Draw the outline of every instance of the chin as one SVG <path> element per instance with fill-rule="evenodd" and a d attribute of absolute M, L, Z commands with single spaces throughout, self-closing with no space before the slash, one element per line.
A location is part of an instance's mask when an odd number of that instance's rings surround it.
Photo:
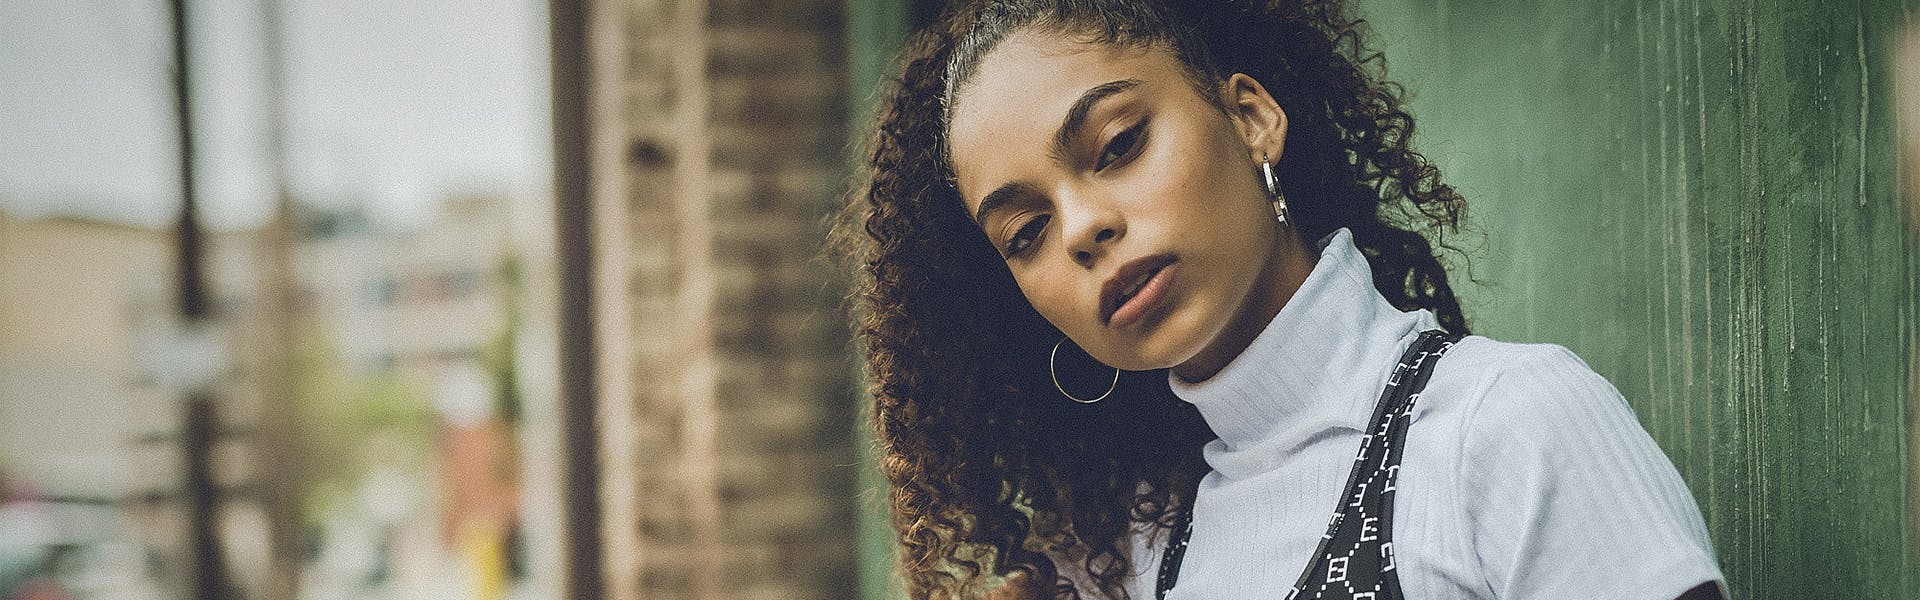
<path fill-rule="evenodd" d="M 1099 352 L 1087 349 L 1104 364 L 1127 371 L 1145 371 L 1171 368 L 1189 362 L 1201 353 L 1224 327 L 1224 318 L 1205 304 L 1183 302 L 1170 306 L 1168 310 L 1153 317 L 1140 328 L 1128 333 L 1106 331 Z"/>
<path fill-rule="evenodd" d="M 1124 371 L 1147 371 L 1168 368 L 1179 363 L 1173 363 L 1153 357 L 1135 355 L 1117 358 L 1111 361 L 1103 360 L 1101 361 Z"/>
<path fill-rule="evenodd" d="M 1145 371 L 1171 368 L 1189 361 L 1199 353 L 1201 344 L 1191 340 L 1157 339 L 1147 339 L 1133 344 L 1119 343 L 1126 349 L 1110 359 L 1102 358 L 1102 362 L 1127 371 Z"/>
<path fill-rule="evenodd" d="M 1221 334 L 1227 323 L 1223 315 L 1205 310 L 1195 310 L 1203 307 L 1188 305 L 1185 311 L 1175 313 L 1156 325 L 1153 332 L 1135 343 L 1131 349 L 1131 361 L 1139 368 L 1120 366 L 1127 370 L 1170 369 L 1194 360 Z"/>

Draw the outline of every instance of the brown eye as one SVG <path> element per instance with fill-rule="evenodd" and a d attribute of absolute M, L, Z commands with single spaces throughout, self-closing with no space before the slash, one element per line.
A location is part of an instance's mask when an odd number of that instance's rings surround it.
<path fill-rule="evenodd" d="M 1105 147 L 1095 166 L 1095 170 L 1099 171 L 1131 157 L 1135 150 L 1142 146 L 1147 121 L 1142 120 L 1115 136 Z"/>
<path fill-rule="evenodd" d="M 1014 258 L 1026 251 L 1036 240 L 1051 217 L 1045 215 L 1041 215 L 1023 224 L 1007 242 L 1003 252 L 1007 258 Z"/>

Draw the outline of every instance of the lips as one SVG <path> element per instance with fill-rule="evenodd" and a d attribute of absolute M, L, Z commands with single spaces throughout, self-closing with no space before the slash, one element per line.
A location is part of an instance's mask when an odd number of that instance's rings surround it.
<path fill-rule="evenodd" d="M 1111 276 L 1103 284 L 1100 296 L 1100 318 L 1103 324 L 1111 326 L 1117 312 L 1144 291 L 1158 292 L 1157 288 L 1153 290 L 1147 290 L 1148 286 L 1163 269 L 1175 262 L 1177 258 L 1169 253 L 1140 258 L 1124 264 Z M 1129 311 L 1130 315 L 1140 311 Z"/>

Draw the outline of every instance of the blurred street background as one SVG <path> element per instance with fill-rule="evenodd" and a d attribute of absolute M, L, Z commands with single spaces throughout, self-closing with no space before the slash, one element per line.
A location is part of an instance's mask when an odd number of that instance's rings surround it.
<path fill-rule="evenodd" d="M 193 2 L 21 0 L 0 7 L 0 267 L 0 598 L 558 598 L 552 224 L 545 5 L 518 0 L 448 3 L 197 0 Z M 177 41 L 185 39 L 185 105 L 181 103 Z M 194 222 L 183 222 L 189 171 Z"/>
<path fill-rule="evenodd" d="M 845 282 L 822 251 L 828 216 L 854 185 L 876 89 L 906 34 L 941 10 L 937 0 L 500 0 L 392 2 L 357 0 L 7 0 L 0 3 L 0 599 L 889 599 L 899 597 L 843 297 Z M 1476 333 L 1569 346 L 1620 388 L 1698 498 L 1737 598 L 1920 598 L 1915 502 L 1920 392 L 1920 220 L 1920 136 L 1920 4 L 1910 0 L 1852 2 L 1359 0 L 1421 127 L 1416 142 L 1467 195 L 1473 213 L 1455 275 Z"/>

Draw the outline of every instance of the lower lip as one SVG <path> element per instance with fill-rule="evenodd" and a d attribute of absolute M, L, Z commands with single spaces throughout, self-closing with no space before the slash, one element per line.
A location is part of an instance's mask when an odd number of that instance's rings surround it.
<path fill-rule="evenodd" d="M 1117 308 L 1109 320 L 1109 326 L 1116 328 L 1132 324 L 1142 319 L 1158 306 L 1166 292 L 1174 265 L 1170 264 L 1157 271 L 1152 277 L 1139 291 L 1124 304 Z"/>

